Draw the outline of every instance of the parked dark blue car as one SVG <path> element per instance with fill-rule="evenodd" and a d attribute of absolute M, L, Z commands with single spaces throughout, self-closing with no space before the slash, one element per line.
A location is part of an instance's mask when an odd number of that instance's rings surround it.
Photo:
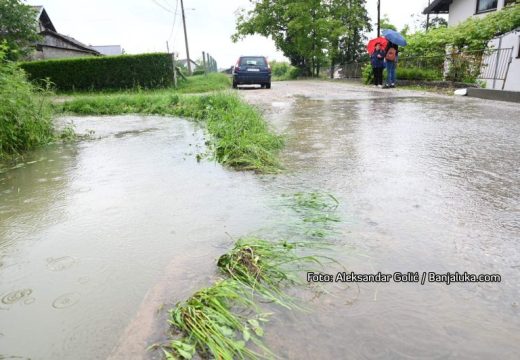
<path fill-rule="evenodd" d="M 233 69 L 233 88 L 237 88 L 238 85 L 247 84 L 259 84 L 263 88 L 271 89 L 271 69 L 266 58 L 262 56 L 241 56 Z"/>

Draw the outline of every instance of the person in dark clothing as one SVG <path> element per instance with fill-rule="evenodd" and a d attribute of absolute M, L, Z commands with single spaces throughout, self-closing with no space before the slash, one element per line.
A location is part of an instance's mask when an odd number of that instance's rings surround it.
<path fill-rule="evenodd" d="M 395 87 L 396 81 L 396 68 L 398 60 L 398 45 L 395 44 L 389 41 L 385 50 L 385 61 L 387 72 L 387 80 L 385 88 L 391 87 L 391 88 Z"/>
<path fill-rule="evenodd" d="M 381 48 L 381 44 L 376 42 L 375 50 L 371 56 L 371 64 L 373 69 L 374 79 L 374 85 L 382 88 L 383 80 L 383 72 L 384 66 L 385 52 Z"/>

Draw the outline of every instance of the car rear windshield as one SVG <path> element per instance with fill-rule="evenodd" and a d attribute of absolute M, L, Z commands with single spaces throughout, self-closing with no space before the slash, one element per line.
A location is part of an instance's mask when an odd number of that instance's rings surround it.
<path fill-rule="evenodd" d="M 242 57 L 240 60 L 240 66 L 266 66 L 266 62 L 264 57 Z"/>

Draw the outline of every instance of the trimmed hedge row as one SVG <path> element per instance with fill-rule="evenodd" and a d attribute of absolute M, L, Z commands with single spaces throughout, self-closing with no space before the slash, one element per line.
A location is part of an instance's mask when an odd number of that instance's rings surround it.
<path fill-rule="evenodd" d="M 163 53 L 155 53 L 151 54 L 110 56 L 62 59 L 28 62 L 20 63 L 21 67 L 26 71 L 30 80 L 39 81 L 49 78 L 58 90 L 91 90 L 114 89 L 125 89 L 138 87 L 149 88 L 157 88 L 171 86 L 173 82 L 173 68 L 171 55 Z"/>
<path fill-rule="evenodd" d="M 434 81 L 439 81 L 443 79 L 443 74 L 435 69 L 426 69 L 411 67 L 399 67 L 399 65 L 396 69 L 396 75 L 397 81 L 402 80 Z M 363 67 L 362 74 L 365 84 L 371 84 L 374 82 L 372 66 L 369 62 Z M 387 76 L 386 68 L 383 73 L 383 80 L 385 83 Z"/>

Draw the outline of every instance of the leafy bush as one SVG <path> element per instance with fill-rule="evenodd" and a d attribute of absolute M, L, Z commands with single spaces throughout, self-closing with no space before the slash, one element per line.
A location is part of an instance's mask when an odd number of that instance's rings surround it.
<path fill-rule="evenodd" d="M 197 69 L 193 71 L 192 75 L 196 76 L 199 75 L 203 75 L 205 74 L 205 70 L 202 68 L 198 69 Z"/>
<path fill-rule="evenodd" d="M 397 80 L 407 80 L 430 81 L 443 80 L 443 74 L 437 70 L 431 69 L 426 69 L 413 67 L 407 68 L 398 66 L 396 69 L 396 74 Z M 372 67 L 370 64 L 366 64 L 363 68 L 362 73 L 363 79 L 365 84 L 373 84 L 374 80 Z M 387 75 L 386 68 L 383 73 L 383 80 L 385 81 Z"/>
<path fill-rule="evenodd" d="M 272 61 L 270 63 L 274 80 L 293 80 L 297 78 L 300 74 L 300 70 L 286 62 L 282 62 Z"/>
<path fill-rule="evenodd" d="M 362 77 L 366 85 L 373 84 L 374 82 L 373 70 L 371 65 L 372 64 L 368 63 L 364 65 L 362 69 Z"/>
<path fill-rule="evenodd" d="M 407 80 L 417 80 L 430 81 L 434 81 L 438 80 L 439 81 L 443 79 L 442 73 L 435 70 L 430 69 L 416 68 L 402 68 L 398 66 L 396 70 L 396 75 L 398 79 Z"/>
<path fill-rule="evenodd" d="M 22 68 L 28 73 L 30 79 L 40 81 L 47 78 L 55 85 L 58 90 L 87 90 L 120 89 L 140 87 L 145 88 L 158 88 L 173 85 L 173 68 L 171 56 L 164 54 L 151 54 L 93 57 L 26 62 L 21 64 Z"/>
<path fill-rule="evenodd" d="M 51 110 L 44 90 L 37 88 L 27 80 L 25 73 L 14 63 L 5 61 L 5 54 L 6 48 L 0 46 L 0 159 L 6 159 L 11 156 L 50 142 L 54 139 L 53 127 L 51 117 Z"/>
<path fill-rule="evenodd" d="M 407 37 L 408 45 L 400 49 L 400 56 L 440 56 L 445 55 L 446 47 L 449 46 L 458 51 L 465 50 L 481 50 L 487 47 L 488 42 L 494 37 L 501 34 L 506 33 L 520 27 L 520 6 L 514 5 L 506 7 L 501 10 L 488 15 L 482 18 L 471 17 L 454 27 L 433 29 L 427 32 L 421 31 Z"/>

